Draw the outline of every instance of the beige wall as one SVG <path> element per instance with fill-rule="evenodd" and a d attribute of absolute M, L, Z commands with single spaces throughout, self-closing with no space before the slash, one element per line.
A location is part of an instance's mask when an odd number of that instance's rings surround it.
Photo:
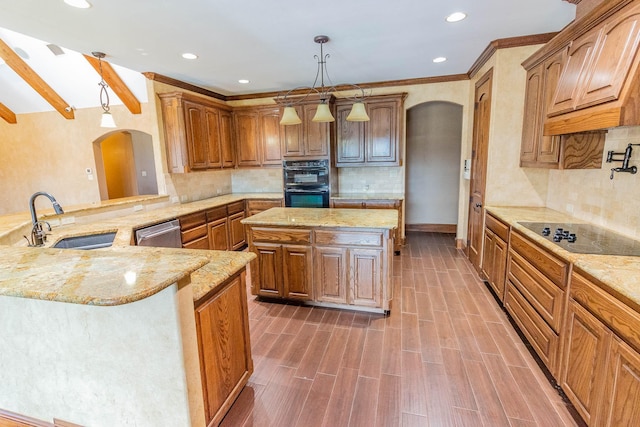
<path fill-rule="evenodd" d="M 102 108 L 93 108 L 75 110 L 75 120 L 67 120 L 56 112 L 49 112 L 17 115 L 18 124 L 9 124 L 0 119 L 0 158 L 2 162 L 0 169 L 0 181 L 2 185 L 0 192 L 0 215 L 28 211 L 28 202 L 30 195 L 38 191 L 48 191 L 64 206 L 100 202 L 100 194 L 95 169 L 93 142 L 111 132 L 99 126 Z M 118 126 L 118 131 L 129 130 L 136 130 L 150 134 L 156 149 L 160 148 L 158 141 L 158 127 L 152 107 L 148 104 L 142 104 L 142 113 L 134 116 L 122 105 L 111 106 L 111 111 Z M 164 180 L 158 180 L 160 194 L 165 193 Z M 39 200 L 39 207 L 51 208 L 44 200 Z M 87 167 L 92 170 L 93 180 L 89 180 L 86 171 Z"/>

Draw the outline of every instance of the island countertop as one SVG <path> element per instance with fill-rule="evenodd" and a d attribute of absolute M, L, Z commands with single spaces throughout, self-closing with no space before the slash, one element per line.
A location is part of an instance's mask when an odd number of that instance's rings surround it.
<path fill-rule="evenodd" d="M 332 208 L 272 208 L 240 221 L 244 224 L 253 226 L 258 225 L 314 227 L 351 228 L 361 228 L 394 229 L 398 227 L 398 215 L 395 210 L 385 209 L 369 209 L 365 210 Z"/>

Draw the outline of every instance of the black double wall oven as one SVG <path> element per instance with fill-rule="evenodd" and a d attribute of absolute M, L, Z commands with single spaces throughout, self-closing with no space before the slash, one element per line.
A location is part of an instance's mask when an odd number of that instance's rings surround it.
<path fill-rule="evenodd" d="M 327 159 L 321 159 L 319 160 L 299 160 L 283 161 L 283 168 L 285 206 L 290 207 L 325 208 L 329 207 L 330 193 L 329 164 Z"/>

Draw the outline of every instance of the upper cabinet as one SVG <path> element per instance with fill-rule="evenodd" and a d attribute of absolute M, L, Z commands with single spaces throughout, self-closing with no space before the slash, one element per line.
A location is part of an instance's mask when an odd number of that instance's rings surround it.
<path fill-rule="evenodd" d="M 350 122 L 346 120 L 354 101 L 340 98 L 336 103 L 336 167 L 365 166 L 399 166 L 401 162 L 400 148 L 404 113 L 404 99 L 407 94 L 387 95 L 369 97 L 364 102 L 371 121 L 365 122 Z"/>
<path fill-rule="evenodd" d="M 542 81 L 541 90 L 554 93 L 543 115 L 538 115 L 537 119 L 542 121 L 543 135 L 561 135 L 605 129 L 618 126 L 640 125 L 640 99 L 636 94 L 640 86 L 638 52 L 640 45 L 640 5 L 638 1 L 619 0 L 601 3 L 581 19 L 572 23 L 523 64 L 530 74 L 543 62 L 561 50 L 567 52 L 558 81 Z"/>
<path fill-rule="evenodd" d="M 280 116 L 278 107 L 269 106 L 267 107 L 256 107 L 238 108 L 233 110 L 235 135 L 237 165 L 241 167 L 250 166 L 271 166 L 281 165 L 282 161 L 281 133 L 279 124 Z"/>
<path fill-rule="evenodd" d="M 232 143 L 231 124 L 231 111 L 228 107 L 208 101 L 202 98 L 178 92 L 159 94 L 162 106 L 168 166 L 171 173 L 181 173 L 198 170 L 221 168 L 234 166 L 234 152 Z"/>
<path fill-rule="evenodd" d="M 285 158 L 310 158 L 319 159 L 328 158 L 331 139 L 332 123 L 325 123 L 313 122 L 312 120 L 315 115 L 318 101 L 314 100 L 294 106 L 303 123 L 296 125 L 281 126 L 281 130 L 283 149 Z M 334 97 L 329 100 L 331 110 L 333 110 Z"/>

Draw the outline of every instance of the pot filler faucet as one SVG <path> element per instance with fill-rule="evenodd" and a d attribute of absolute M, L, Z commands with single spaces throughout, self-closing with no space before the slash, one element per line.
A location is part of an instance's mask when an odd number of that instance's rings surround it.
<path fill-rule="evenodd" d="M 51 231 L 51 227 L 49 223 L 45 221 L 39 221 L 37 218 L 35 206 L 35 201 L 38 196 L 45 196 L 51 201 L 56 214 L 63 214 L 64 212 L 60 205 L 53 196 L 45 192 L 36 192 L 31 196 L 29 201 L 31 217 L 33 226 L 31 233 L 31 240 L 25 237 L 29 243 L 29 246 L 36 246 L 34 247 L 42 246 L 46 240 L 47 231 Z"/>

